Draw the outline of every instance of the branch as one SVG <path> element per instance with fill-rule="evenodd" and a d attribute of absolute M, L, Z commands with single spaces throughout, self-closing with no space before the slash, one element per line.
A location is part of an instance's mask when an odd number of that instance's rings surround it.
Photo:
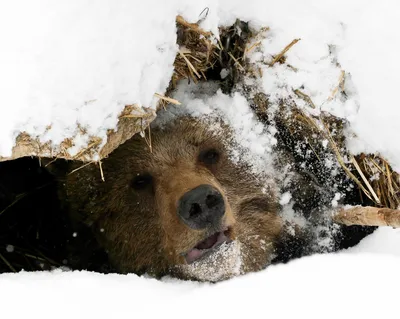
<path fill-rule="evenodd" d="M 400 227 L 400 210 L 395 210 L 387 208 L 369 207 L 371 206 L 364 207 L 358 206 L 347 208 L 340 209 L 340 211 L 333 216 L 333 220 L 338 223 L 343 224 L 347 226 L 355 225 L 370 226 L 389 226 L 393 227 L 398 228 Z"/>

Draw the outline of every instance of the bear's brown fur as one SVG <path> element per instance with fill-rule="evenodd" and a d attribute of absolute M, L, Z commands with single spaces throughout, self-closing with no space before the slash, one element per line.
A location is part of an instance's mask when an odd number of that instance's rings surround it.
<path fill-rule="evenodd" d="M 278 214 L 278 207 L 273 182 L 265 189 L 265 181 L 251 174 L 245 164 L 233 162 L 226 144 L 229 136 L 229 127 L 218 130 L 209 130 L 208 125 L 201 121 L 186 117 L 177 119 L 164 127 L 154 127 L 151 132 L 151 150 L 142 136 L 137 135 L 119 147 L 107 158 L 102 161 L 105 183 L 101 179 L 98 165 L 89 165 L 67 175 L 62 185 L 62 190 L 71 212 L 86 224 L 91 227 L 100 245 L 105 248 L 113 265 L 119 272 L 150 273 L 156 276 L 171 274 L 179 277 L 213 281 L 229 277 L 235 272 L 229 271 L 216 278 L 185 271 L 185 254 L 206 238 L 216 232 L 223 231 L 230 239 L 240 243 L 240 262 L 234 267 L 239 267 L 241 273 L 259 270 L 265 267 L 271 261 L 274 250 L 274 245 L 282 230 L 282 222 Z M 210 185 L 221 193 L 225 206 L 225 211 L 219 226 L 197 230 L 189 227 L 179 218 L 177 212 L 179 199 L 186 193 L 200 185 Z M 223 257 L 217 261 L 224 264 Z M 76 164 L 71 169 L 80 166 Z"/>

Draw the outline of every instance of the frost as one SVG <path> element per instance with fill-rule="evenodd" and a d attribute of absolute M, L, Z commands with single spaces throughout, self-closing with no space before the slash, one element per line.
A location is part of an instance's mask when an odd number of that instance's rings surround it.
<path fill-rule="evenodd" d="M 331 203 L 332 203 L 332 207 L 336 207 L 338 206 L 338 202 L 342 196 L 340 193 L 335 193 L 334 197 Z"/>
<path fill-rule="evenodd" d="M 234 130 L 234 141 L 228 145 L 230 149 L 232 159 L 235 161 L 240 159 L 250 164 L 254 173 L 261 174 L 272 170 L 272 147 L 276 141 L 271 132 L 261 123 L 260 123 L 251 109 L 245 97 L 237 92 L 230 95 L 225 94 L 220 91 L 215 83 L 211 82 L 195 85 L 189 85 L 184 81 L 178 87 L 174 97 L 182 103 L 185 107 L 177 106 L 179 107 L 170 106 L 167 112 L 160 112 L 158 117 L 155 122 L 156 125 L 163 125 L 174 117 L 188 114 L 194 117 L 200 117 L 204 119 L 221 119 Z M 216 122 L 211 120 L 212 125 L 211 130 L 221 131 L 221 127 Z"/>
<path fill-rule="evenodd" d="M 280 205 L 285 205 L 289 203 L 292 197 L 292 195 L 288 192 L 282 194 L 280 199 L 279 202 Z"/>
<path fill-rule="evenodd" d="M 291 231 L 292 235 L 296 234 L 295 233 L 294 225 L 296 225 L 303 228 L 307 226 L 308 223 L 305 217 L 298 213 L 293 210 L 293 205 L 288 203 L 283 207 L 282 212 L 282 216 L 283 220 L 289 222 L 289 229 L 287 230 Z"/>

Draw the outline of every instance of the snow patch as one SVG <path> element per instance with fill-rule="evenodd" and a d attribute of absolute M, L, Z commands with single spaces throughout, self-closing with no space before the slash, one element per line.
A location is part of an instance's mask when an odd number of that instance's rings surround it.
<path fill-rule="evenodd" d="M 217 120 L 221 120 L 231 128 L 234 132 L 234 144 L 230 143 L 231 155 L 234 162 L 243 161 L 250 164 L 254 174 L 264 174 L 267 172 L 272 172 L 272 146 L 276 144 L 276 140 L 273 133 L 261 123 L 257 119 L 244 96 L 237 92 L 229 95 L 223 93 L 218 88 L 216 83 L 210 82 L 194 85 L 181 82 L 178 86 L 177 90 L 174 94 L 174 97 L 181 102 L 184 106 L 170 106 L 166 112 L 160 112 L 156 120 L 154 125 L 162 125 L 176 117 L 184 115 L 188 115 L 201 118 L 210 118 L 214 120 L 212 125 L 217 125 Z M 216 126 L 216 130 L 221 128 Z"/>
<path fill-rule="evenodd" d="M 224 243 L 214 252 L 210 255 L 200 260 L 188 265 L 181 265 L 177 267 L 184 275 L 190 278 L 195 278 L 201 281 L 209 281 L 214 282 L 234 277 L 241 274 L 241 266 L 242 262 L 241 251 L 241 244 L 237 240 L 230 243 Z"/>
<path fill-rule="evenodd" d="M 286 192 L 282 194 L 280 199 L 279 202 L 280 205 L 287 205 L 290 201 L 292 197 L 291 193 L 290 192 Z"/>

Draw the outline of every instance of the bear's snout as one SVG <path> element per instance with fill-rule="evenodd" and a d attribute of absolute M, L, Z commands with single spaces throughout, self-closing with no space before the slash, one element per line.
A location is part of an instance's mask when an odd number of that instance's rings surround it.
<path fill-rule="evenodd" d="M 187 192 L 180 198 L 178 206 L 178 214 L 181 220 L 189 227 L 197 230 L 209 228 L 215 229 L 221 227 L 221 220 L 225 213 L 225 203 L 222 194 L 216 189 L 210 185 L 201 185 Z"/>

